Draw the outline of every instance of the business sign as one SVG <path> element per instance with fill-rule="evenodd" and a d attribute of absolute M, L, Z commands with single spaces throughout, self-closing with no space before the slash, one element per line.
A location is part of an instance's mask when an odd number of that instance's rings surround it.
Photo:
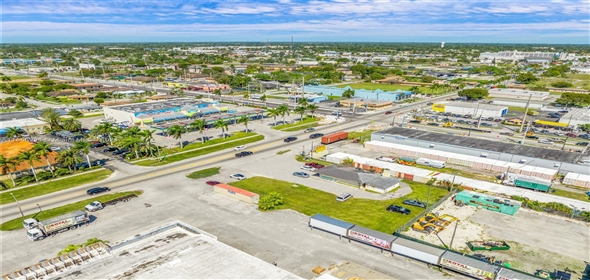
<path fill-rule="evenodd" d="M 443 104 L 433 104 L 432 107 L 432 111 L 439 112 L 445 112 L 445 108 L 447 107 Z"/>
<path fill-rule="evenodd" d="M 494 280 L 494 273 L 475 268 L 459 262 L 445 258 L 441 258 L 441 265 L 451 269 L 479 279 Z"/>
<path fill-rule="evenodd" d="M 383 240 L 379 238 L 375 237 L 362 233 L 351 230 L 349 230 L 349 237 L 381 248 L 389 250 L 391 248 L 391 244 L 387 241 Z"/>
<path fill-rule="evenodd" d="M 75 218 L 69 218 L 49 224 L 45 226 L 44 225 L 45 231 L 49 232 L 60 229 L 69 227 L 75 223 Z"/>

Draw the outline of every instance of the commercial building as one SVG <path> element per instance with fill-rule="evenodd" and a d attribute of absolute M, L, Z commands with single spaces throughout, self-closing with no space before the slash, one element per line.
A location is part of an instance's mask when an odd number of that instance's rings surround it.
<path fill-rule="evenodd" d="M 462 102 L 442 102 L 438 103 L 434 103 L 430 109 L 435 112 L 440 112 L 456 114 L 466 115 L 468 114 L 473 116 L 482 117 L 501 117 L 505 115 L 508 110 L 508 106 L 502 106 L 485 104 Z"/>
<path fill-rule="evenodd" d="M 38 279 L 34 275 L 43 275 L 43 279 L 279 279 L 304 279 L 292 273 L 221 242 L 213 235 L 178 221 L 143 232 L 127 239 L 109 244 L 97 243 L 58 257 L 47 256 L 48 260 L 32 263 L 28 266 L 3 276 L 3 279 Z"/>
<path fill-rule="evenodd" d="M 327 96 L 320 95 L 306 94 L 305 97 L 308 103 L 318 103 L 329 100 Z M 298 101 L 304 96 L 300 95 L 291 95 L 293 96 L 289 96 L 289 99 L 293 101 Z M 259 96 L 258 98 L 255 99 L 259 99 Z"/>
<path fill-rule="evenodd" d="M 569 58 L 568 53 L 542 52 L 523 52 L 515 50 L 513 51 L 504 51 L 493 53 L 488 52 L 484 52 L 479 55 L 480 62 L 485 63 L 497 62 L 502 61 L 519 61 L 523 60 L 544 61 L 551 61 L 554 59 L 558 59 L 563 60 Z"/>
<path fill-rule="evenodd" d="M 49 128 L 49 124 L 47 122 L 33 118 L 27 118 L 23 119 L 19 119 L 3 121 L 0 121 L 0 135 L 5 135 L 8 128 L 20 128 L 28 134 L 37 134 L 45 131 L 46 128 Z"/>
<path fill-rule="evenodd" d="M 82 84 L 73 84 L 71 85 L 77 88 L 75 89 L 77 89 L 84 92 L 93 93 L 101 91 L 101 90 L 103 86 L 102 84 L 92 83 L 84 83 Z"/>
<path fill-rule="evenodd" d="M 568 125 L 573 127 L 577 127 L 579 125 L 586 124 L 590 124 L 590 109 L 588 108 L 570 108 L 568 113 L 564 115 L 559 119 L 559 123 L 567 124 Z"/>
<path fill-rule="evenodd" d="M 114 106 L 104 107 L 105 118 L 113 119 L 117 122 L 142 123 L 147 123 L 186 118 L 190 117 L 194 114 L 204 114 L 217 113 L 222 111 L 214 106 L 219 102 L 202 102 L 197 100 L 184 98 L 185 99 L 176 99 L 164 101 Z"/>
<path fill-rule="evenodd" d="M 527 104 L 527 100 L 523 99 L 518 99 L 498 98 L 493 98 L 491 104 L 496 105 L 502 106 L 517 107 L 525 108 Z M 547 105 L 547 102 L 537 101 L 530 101 L 529 104 L 529 108 L 539 110 L 543 108 Z"/>
<path fill-rule="evenodd" d="M 499 98 L 518 99 L 528 100 L 530 97 L 530 100 L 539 101 L 549 98 L 549 92 L 535 91 L 516 89 L 498 88 L 488 89 L 489 97 Z"/>
<path fill-rule="evenodd" d="M 349 86 L 342 88 L 330 86 L 326 86 L 320 85 L 318 86 L 306 85 L 303 90 L 307 93 L 313 93 L 321 95 L 330 96 L 339 96 L 341 97 L 344 92 L 348 90 L 354 90 L 354 97 L 358 98 L 389 101 L 396 102 L 406 99 L 415 94 L 410 91 L 397 90 L 395 91 L 385 91 L 378 89 L 376 84 L 376 90 L 358 89 L 353 89 Z"/>
<path fill-rule="evenodd" d="M 388 100 L 362 99 L 364 98 L 355 98 L 353 99 L 348 99 L 339 101 L 340 103 L 343 107 L 358 108 L 365 108 L 369 110 L 376 110 L 386 108 L 393 106 L 393 102 Z"/>
<path fill-rule="evenodd" d="M 346 167 L 340 167 L 333 165 L 318 169 L 316 172 L 320 174 L 320 178 L 345 184 L 357 187 L 365 191 L 365 189 L 381 193 L 386 193 L 398 187 L 401 180 L 396 178 L 386 177 L 377 174 L 360 171 L 354 168 Z"/>
<path fill-rule="evenodd" d="M 30 142 L 22 140 L 15 140 L 17 141 L 0 142 L 0 153 L 4 158 L 9 159 L 17 157 L 20 153 L 25 151 L 29 151 L 33 148 L 33 144 Z M 28 161 L 23 161 L 10 168 L 10 170 L 6 170 L 5 168 L 0 168 L 0 180 L 8 179 L 9 177 L 8 171 L 14 176 L 18 176 L 21 174 L 26 174 L 33 175 Z M 38 171 L 49 168 L 47 161 L 47 159 L 52 166 L 57 162 L 56 158 L 58 154 L 55 152 L 50 152 L 47 157 L 43 156 L 36 160 L 32 161 L 33 168 Z"/>
<path fill-rule="evenodd" d="M 425 131 L 421 130 L 392 127 L 381 131 L 375 132 L 371 135 L 371 140 L 395 144 L 405 148 L 404 156 L 412 156 L 408 153 L 417 153 L 415 149 L 419 148 L 420 157 L 426 157 L 438 160 L 443 160 L 448 163 L 475 167 L 476 164 L 491 165 L 486 160 L 479 163 L 477 159 L 502 161 L 504 166 L 512 169 L 511 164 L 525 164 L 524 169 L 531 169 L 526 173 L 533 173 L 535 167 L 558 170 L 562 174 L 573 172 L 586 175 L 590 174 L 588 166 L 577 164 L 580 160 L 589 159 L 590 150 L 583 153 L 549 149 L 539 147 L 501 142 L 477 138 L 473 138 Z M 446 152 L 446 161 L 434 152 Z M 490 166 L 491 170 L 501 171 L 503 168 Z M 428 153 L 434 154 L 437 158 L 432 158 Z M 462 155 L 470 157 L 463 159 L 459 159 Z"/>
<path fill-rule="evenodd" d="M 244 202 L 252 204 L 258 204 L 260 196 L 257 194 L 246 190 L 222 183 L 223 184 L 218 184 L 214 186 L 214 192 L 219 193 Z"/>

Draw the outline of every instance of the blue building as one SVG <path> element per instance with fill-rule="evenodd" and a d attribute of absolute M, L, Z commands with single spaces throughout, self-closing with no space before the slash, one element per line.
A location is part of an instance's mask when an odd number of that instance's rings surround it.
<path fill-rule="evenodd" d="M 324 95 L 305 95 L 305 99 L 306 98 L 308 103 L 320 103 L 320 102 L 328 100 L 328 97 Z M 288 98 L 292 101 L 297 101 L 303 97 L 301 95 L 297 95 L 295 96 L 291 96 Z"/>
<path fill-rule="evenodd" d="M 346 90 L 351 89 L 355 91 L 354 97 L 378 100 L 397 102 L 408 98 L 414 94 L 413 92 L 409 91 L 398 90 L 394 91 L 384 91 L 380 89 L 373 90 L 359 89 L 353 89 L 349 86 L 342 88 L 331 86 L 325 86 L 321 85 L 317 86 L 310 85 L 306 85 L 304 89 L 306 93 L 313 93 L 325 96 L 341 96 Z"/>

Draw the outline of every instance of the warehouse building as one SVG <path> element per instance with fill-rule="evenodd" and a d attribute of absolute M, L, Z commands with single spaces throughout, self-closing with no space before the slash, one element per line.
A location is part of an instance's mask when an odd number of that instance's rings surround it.
<path fill-rule="evenodd" d="M 318 103 L 329 100 L 327 96 L 319 95 L 307 94 L 306 93 L 305 98 L 308 103 Z M 289 99 L 292 101 L 298 102 L 304 96 L 300 95 L 294 95 L 289 97 Z M 260 99 L 260 97 L 259 97 L 255 99 Z"/>
<path fill-rule="evenodd" d="M 491 104 L 496 105 L 513 107 L 517 107 L 526 108 L 527 102 L 529 100 L 522 99 L 518 99 L 498 98 L 493 98 Z M 547 105 L 547 102 L 537 101 L 530 101 L 529 104 L 529 108 L 539 110 L 543 108 Z"/>
<path fill-rule="evenodd" d="M 508 111 L 508 107 L 504 106 L 474 103 L 462 102 L 440 102 L 432 105 L 432 111 L 437 112 L 451 113 L 453 114 L 470 115 L 480 117 L 501 117 L 505 115 Z"/>
<path fill-rule="evenodd" d="M 30 134 L 38 134 L 44 132 L 46 128 L 49 128 L 49 124 L 47 122 L 33 118 L 27 118 L 23 119 L 19 119 L 4 121 L 0 121 L 0 135 L 5 135 L 8 128 L 18 128 L 22 129 L 25 133 Z"/>
<path fill-rule="evenodd" d="M 322 86 L 324 85 L 316 86 L 306 85 L 304 89 L 307 94 L 308 92 L 328 96 L 341 96 L 347 90 L 354 90 L 354 97 L 357 98 L 380 100 L 396 102 L 404 100 L 414 95 L 414 93 L 410 91 L 397 90 L 395 91 L 384 91 L 377 88 L 373 90 L 361 89 L 352 89 L 349 85 L 343 88 L 331 86 Z"/>
<path fill-rule="evenodd" d="M 352 108 L 365 108 L 369 110 L 377 110 L 387 108 L 393 106 L 393 102 L 392 101 L 384 100 L 366 99 L 358 98 L 353 98 L 355 99 L 350 99 L 338 101 L 343 107 Z"/>
<path fill-rule="evenodd" d="M 501 142 L 477 138 L 472 138 L 432 132 L 421 130 L 392 127 L 372 134 L 371 141 L 377 141 L 396 144 L 411 148 L 422 148 L 422 150 L 439 151 L 491 160 L 497 160 L 510 163 L 527 163 L 527 168 L 540 167 L 559 170 L 559 173 L 564 174 L 568 172 L 573 172 L 581 174 L 590 174 L 590 170 L 588 166 L 577 164 L 579 161 L 590 158 L 587 151 L 583 153 L 549 149 L 531 146 Z M 427 157 L 427 155 L 422 151 L 420 157 Z"/>
<path fill-rule="evenodd" d="M 535 91 L 517 89 L 499 88 L 493 88 L 488 90 L 489 97 L 500 98 L 519 99 L 528 100 L 530 96 L 530 100 L 540 101 L 549 98 L 549 92 Z"/>
<path fill-rule="evenodd" d="M 559 123 L 563 123 L 568 125 L 569 126 L 576 127 L 579 125 L 585 124 L 589 124 L 590 122 L 590 109 L 586 108 L 570 108 L 568 113 L 564 115 L 559 119 Z"/>
<path fill-rule="evenodd" d="M 188 118 L 195 114 L 204 115 L 215 113 L 219 113 L 224 108 L 216 107 L 219 102 L 215 101 L 211 102 L 204 102 L 197 100 L 184 98 L 186 99 L 177 99 L 164 101 L 114 106 L 104 107 L 105 118 L 109 119 L 113 119 L 117 122 L 142 123 L 149 123 Z"/>

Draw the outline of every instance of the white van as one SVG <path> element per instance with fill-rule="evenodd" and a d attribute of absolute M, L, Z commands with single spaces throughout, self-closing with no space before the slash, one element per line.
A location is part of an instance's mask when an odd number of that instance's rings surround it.
<path fill-rule="evenodd" d="M 425 158 L 420 158 L 416 160 L 416 164 L 423 165 L 436 168 L 444 168 L 445 166 L 445 162 L 436 160 L 433 160 Z"/>

